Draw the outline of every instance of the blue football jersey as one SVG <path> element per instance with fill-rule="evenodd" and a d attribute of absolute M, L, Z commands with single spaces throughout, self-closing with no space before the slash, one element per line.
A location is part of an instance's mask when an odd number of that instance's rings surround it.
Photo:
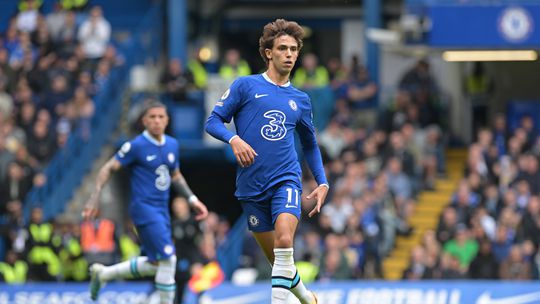
<path fill-rule="evenodd" d="M 295 88 L 288 83 L 284 85 L 275 85 L 265 73 L 238 78 L 217 103 L 212 114 L 220 117 L 222 121 L 229 123 L 234 118 L 237 134 L 255 150 L 258 155 L 252 165 L 246 168 L 238 167 L 236 183 L 237 187 L 235 195 L 240 199 L 252 198 L 262 193 L 274 185 L 283 181 L 291 181 L 295 183 L 301 188 L 301 170 L 295 146 L 294 134 L 296 130 L 302 139 L 315 142 L 315 132 L 312 122 L 312 115 L 310 99 L 307 94 Z"/>
<path fill-rule="evenodd" d="M 120 162 L 122 166 L 128 167 L 131 171 L 131 202 L 129 210 L 133 221 L 136 225 L 142 225 L 157 220 L 169 219 L 169 210 L 168 206 L 171 181 L 171 174 L 174 170 L 179 169 L 179 146 L 177 140 L 169 136 L 164 135 L 161 142 L 156 141 L 145 131 L 130 141 L 123 144 L 121 148 L 116 155 L 116 159 Z"/>

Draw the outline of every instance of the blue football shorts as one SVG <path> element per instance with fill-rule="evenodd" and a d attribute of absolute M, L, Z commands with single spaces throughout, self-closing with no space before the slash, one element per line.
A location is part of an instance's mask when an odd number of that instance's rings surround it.
<path fill-rule="evenodd" d="M 137 225 L 136 228 L 141 244 L 141 250 L 143 254 L 148 257 L 148 261 L 152 262 L 167 259 L 175 254 L 175 248 L 172 237 L 170 224 L 166 221 L 157 221 L 141 225 Z"/>
<path fill-rule="evenodd" d="M 292 182 L 288 181 L 278 184 L 270 188 L 263 193 L 253 198 L 245 200 L 241 200 L 241 204 L 245 215 L 247 216 L 248 226 L 249 230 L 255 232 L 262 232 L 273 231 L 275 222 L 278 216 L 283 213 L 289 213 L 295 215 L 299 220 L 301 213 L 301 199 L 302 189 Z"/>

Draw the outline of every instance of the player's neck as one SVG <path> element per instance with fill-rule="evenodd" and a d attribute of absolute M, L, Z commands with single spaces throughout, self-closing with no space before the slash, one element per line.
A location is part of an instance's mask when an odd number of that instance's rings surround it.
<path fill-rule="evenodd" d="M 147 133 L 151 138 L 155 140 L 159 143 L 161 143 L 163 138 L 163 135 L 161 134 L 156 135 L 151 133 L 152 132 L 147 131 Z"/>
<path fill-rule="evenodd" d="M 279 86 L 286 84 L 289 80 L 289 78 L 290 74 L 288 73 L 285 75 L 283 75 L 277 72 L 275 69 L 269 68 L 266 72 L 267 75 L 269 79 L 273 81 L 276 85 L 281 85 Z"/>

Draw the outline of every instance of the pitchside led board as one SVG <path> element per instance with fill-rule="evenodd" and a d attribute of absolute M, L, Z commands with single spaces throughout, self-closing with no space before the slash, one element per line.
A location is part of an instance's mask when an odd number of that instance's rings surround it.
<path fill-rule="evenodd" d="M 431 23 L 431 27 L 427 39 L 428 44 L 435 47 L 456 48 L 514 48 L 519 49 L 540 47 L 540 0 L 536 4 L 532 3 L 527 5 L 433 5 L 428 8 L 428 13 Z"/>

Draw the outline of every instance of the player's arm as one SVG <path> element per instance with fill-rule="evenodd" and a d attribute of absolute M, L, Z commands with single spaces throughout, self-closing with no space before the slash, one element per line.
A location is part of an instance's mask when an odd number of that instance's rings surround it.
<path fill-rule="evenodd" d="M 217 139 L 230 144 L 238 163 L 242 167 L 248 167 L 255 161 L 255 157 L 257 154 L 253 148 L 241 138 L 233 133 L 225 127 L 225 123 L 229 123 L 236 112 L 237 111 L 242 100 L 242 81 L 236 80 L 216 104 L 213 111 L 207 120 L 205 127 L 206 132 Z"/>
<path fill-rule="evenodd" d="M 112 172 L 118 171 L 121 167 L 121 163 L 114 156 L 106 162 L 100 169 L 95 183 L 95 187 L 89 199 L 86 203 L 82 214 L 85 220 L 95 218 L 98 212 L 99 208 L 99 199 L 103 186 L 106 184 L 110 177 Z"/>
<path fill-rule="evenodd" d="M 192 191 L 181 173 L 179 169 L 174 170 L 171 182 L 171 185 L 176 192 L 176 193 L 185 198 L 186 198 L 190 206 L 194 209 L 197 214 L 196 216 L 196 220 L 201 220 L 206 218 L 208 214 L 207 208 L 198 198 Z"/>
<path fill-rule="evenodd" d="M 312 122 L 312 118 L 311 109 L 305 111 L 305 113 L 300 121 L 297 125 L 296 129 L 299 135 L 305 159 L 318 185 L 318 187 L 311 192 L 306 198 L 309 199 L 316 199 L 317 201 L 316 205 L 309 213 L 309 217 L 313 216 L 314 214 L 319 213 L 329 190 L 329 185 L 327 181 L 320 151 L 317 143 L 315 129 Z"/>

